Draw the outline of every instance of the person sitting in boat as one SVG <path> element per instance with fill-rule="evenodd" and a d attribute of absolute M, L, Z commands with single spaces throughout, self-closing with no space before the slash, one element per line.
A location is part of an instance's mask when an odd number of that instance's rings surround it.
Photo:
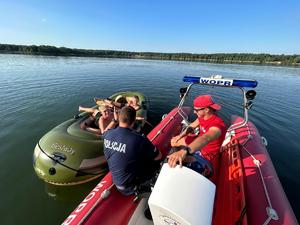
<path fill-rule="evenodd" d="M 167 156 L 170 167 L 175 167 L 178 161 L 181 167 L 183 162 L 187 155 L 200 151 L 202 156 L 213 164 L 214 169 L 215 173 L 211 180 L 215 182 L 217 176 L 216 174 L 218 170 L 219 160 L 219 154 L 220 148 L 225 137 L 226 131 L 226 127 L 224 121 L 217 115 L 216 111 L 220 110 L 221 106 L 215 103 L 210 95 L 202 95 L 195 98 L 194 103 L 194 111 L 198 118 L 188 126 L 180 135 L 176 136 L 171 139 L 171 147 L 179 147 L 180 150 L 171 154 Z M 196 128 L 199 128 L 200 133 L 196 136 L 194 135 L 192 136 L 188 134 L 193 133 Z"/>
<path fill-rule="evenodd" d="M 99 109 L 91 108 L 87 108 L 79 106 L 79 111 L 92 113 L 92 115 L 87 119 L 81 123 L 80 127 L 83 129 L 88 131 L 99 135 L 103 134 L 106 130 L 113 128 L 115 125 L 114 121 L 111 121 L 117 118 L 117 114 L 116 116 L 117 111 L 115 109 L 113 114 L 112 110 L 109 106 L 105 105 L 101 105 L 100 104 Z"/>
<path fill-rule="evenodd" d="M 141 110 L 141 107 L 139 103 L 139 97 L 136 95 L 132 97 L 127 97 L 126 99 L 128 103 L 127 104 L 127 105 L 133 107 L 137 112 L 140 108 Z"/>
<path fill-rule="evenodd" d="M 137 112 L 136 117 L 136 121 L 134 126 L 134 130 L 138 131 L 136 132 L 141 132 L 142 128 L 143 122 L 144 121 L 152 126 L 149 122 L 145 120 L 145 116 L 141 106 L 139 102 L 141 101 L 137 95 L 125 97 L 122 95 L 118 95 L 115 99 L 115 100 L 110 99 L 106 99 L 94 98 L 94 100 L 98 105 L 105 104 L 110 107 L 116 107 L 119 109 L 120 109 L 125 106 L 132 106 Z"/>
<path fill-rule="evenodd" d="M 131 97 L 126 97 L 126 98 L 121 95 L 118 95 L 115 100 L 115 101 L 108 99 L 105 100 L 105 103 L 111 107 L 115 106 L 119 108 L 121 108 L 125 106 L 130 106 L 134 108 L 137 112 L 136 120 L 144 120 L 144 116 L 143 118 L 140 114 L 139 116 L 139 112 L 141 108 L 141 107 L 139 103 L 139 97 L 136 95 L 135 95 Z"/>
<path fill-rule="evenodd" d="M 103 134 L 104 144 L 104 152 L 108 165 L 109 169 L 111 172 L 113 181 L 117 188 L 122 194 L 127 195 L 134 194 L 135 188 L 138 185 L 152 178 L 155 172 L 159 167 L 159 161 L 162 156 L 160 151 L 144 136 L 137 133 L 133 128 L 135 122 L 136 112 L 134 108 L 130 106 L 124 106 L 119 113 L 119 126 L 113 129 L 108 130 Z"/>
<path fill-rule="evenodd" d="M 95 97 L 94 100 L 96 103 L 96 104 L 100 105 L 105 104 L 110 107 L 113 108 L 113 107 L 117 107 L 119 109 L 123 107 L 128 103 L 126 98 L 124 96 L 120 95 L 118 95 L 114 100 L 109 98 L 105 99 L 103 99 Z"/>

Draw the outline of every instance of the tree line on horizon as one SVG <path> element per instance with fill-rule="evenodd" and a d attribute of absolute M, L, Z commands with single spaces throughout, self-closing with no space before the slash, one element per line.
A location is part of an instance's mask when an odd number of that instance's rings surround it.
<path fill-rule="evenodd" d="M 115 58 L 149 59 L 166 60 L 193 61 L 205 62 L 220 63 L 229 63 L 252 64 L 260 64 L 283 65 L 300 66 L 300 55 L 283 55 L 262 54 L 240 53 L 225 53 L 203 54 L 181 53 L 168 53 L 146 52 L 115 51 L 113 50 L 101 50 L 79 49 L 74 49 L 63 47 L 59 47 L 43 45 L 38 46 L 34 45 L 27 46 L 26 45 L 0 44 L 0 54 L 22 54 L 35 55 L 58 56 L 67 56 L 90 57 Z"/>

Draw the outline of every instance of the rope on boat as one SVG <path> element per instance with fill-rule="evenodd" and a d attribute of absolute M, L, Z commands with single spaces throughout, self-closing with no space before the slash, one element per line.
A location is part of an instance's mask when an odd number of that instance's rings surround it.
<path fill-rule="evenodd" d="M 247 210 L 245 205 L 243 209 L 241 212 L 241 214 L 238 221 L 234 224 L 236 225 L 242 225 L 243 223 L 244 215 L 245 217 Z"/>
<path fill-rule="evenodd" d="M 89 210 L 82 218 L 78 223 L 78 225 L 79 225 L 83 224 L 86 219 L 91 213 L 94 209 L 100 202 L 108 197 L 110 193 L 111 188 L 114 186 L 114 182 L 111 186 L 103 191 L 100 196 L 95 203 Z"/>
<path fill-rule="evenodd" d="M 256 159 L 254 155 L 249 152 L 245 146 L 248 142 L 248 141 L 252 139 L 253 137 L 251 134 L 248 124 L 245 127 L 247 128 L 248 136 L 245 142 L 241 144 L 241 146 L 243 149 L 243 150 L 247 152 L 253 160 L 253 163 L 257 166 L 263 186 L 265 194 L 269 207 L 266 208 L 267 213 L 268 217 L 264 223 L 263 224 L 263 225 L 267 225 L 272 220 L 277 220 L 279 219 L 278 215 L 276 211 L 272 206 L 271 200 L 265 183 L 261 168 L 261 162 L 257 159 Z"/>
<path fill-rule="evenodd" d="M 89 173 L 84 171 L 78 170 L 66 165 L 63 163 L 62 163 L 57 159 L 53 157 L 44 151 L 41 147 L 39 142 L 38 141 L 38 146 L 42 153 L 46 154 L 45 155 L 56 163 L 57 163 L 64 167 L 80 174 L 80 173 L 86 175 L 99 175 L 99 177 L 102 173 L 103 172 L 95 173 Z"/>

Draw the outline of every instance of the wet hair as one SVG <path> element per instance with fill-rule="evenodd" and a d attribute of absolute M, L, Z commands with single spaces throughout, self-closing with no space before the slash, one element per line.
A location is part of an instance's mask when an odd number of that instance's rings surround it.
<path fill-rule="evenodd" d="M 136 116 L 136 111 L 133 107 L 129 106 L 123 106 L 125 107 L 121 108 L 119 115 L 119 121 L 127 124 L 130 125 L 135 122 Z"/>

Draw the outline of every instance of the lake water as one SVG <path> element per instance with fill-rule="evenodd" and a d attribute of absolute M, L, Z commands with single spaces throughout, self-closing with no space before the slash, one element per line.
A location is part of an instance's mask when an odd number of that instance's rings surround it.
<path fill-rule="evenodd" d="M 55 126 L 68 119 L 77 113 L 78 105 L 93 106 L 93 96 L 106 97 L 117 91 L 124 90 L 137 90 L 142 92 L 150 98 L 151 109 L 149 117 L 151 123 L 157 124 L 162 116 L 179 103 L 178 90 L 183 85 L 182 78 L 185 75 L 196 75 L 209 76 L 213 74 L 220 74 L 225 77 L 232 78 L 256 79 L 259 83 L 256 89 L 257 97 L 254 101 L 254 105 L 250 112 L 250 118 L 257 126 L 262 136 L 266 137 L 268 141 L 268 150 L 283 186 L 297 217 L 300 216 L 300 202 L 299 197 L 300 181 L 297 177 L 300 173 L 300 151 L 299 147 L 300 125 L 299 99 L 300 89 L 300 68 L 241 65 L 229 65 L 186 62 L 116 59 L 29 56 L 17 55 L 0 55 L 0 112 L 1 120 L 0 141 L 1 145 L 0 152 L 0 191 L 1 195 L 0 214 L 0 224 L 10 225 L 15 224 L 46 225 L 60 224 L 93 187 L 97 181 L 85 185 L 63 188 L 57 188 L 46 184 L 35 176 L 32 164 L 32 155 L 35 145 L 44 134 Z M 221 116 L 228 118 L 231 110 L 236 110 L 241 104 L 240 98 L 236 92 L 215 89 L 205 89 L 204 93 L 214 93 L 216 101 L 220 102 L 223 106 Z"/>

